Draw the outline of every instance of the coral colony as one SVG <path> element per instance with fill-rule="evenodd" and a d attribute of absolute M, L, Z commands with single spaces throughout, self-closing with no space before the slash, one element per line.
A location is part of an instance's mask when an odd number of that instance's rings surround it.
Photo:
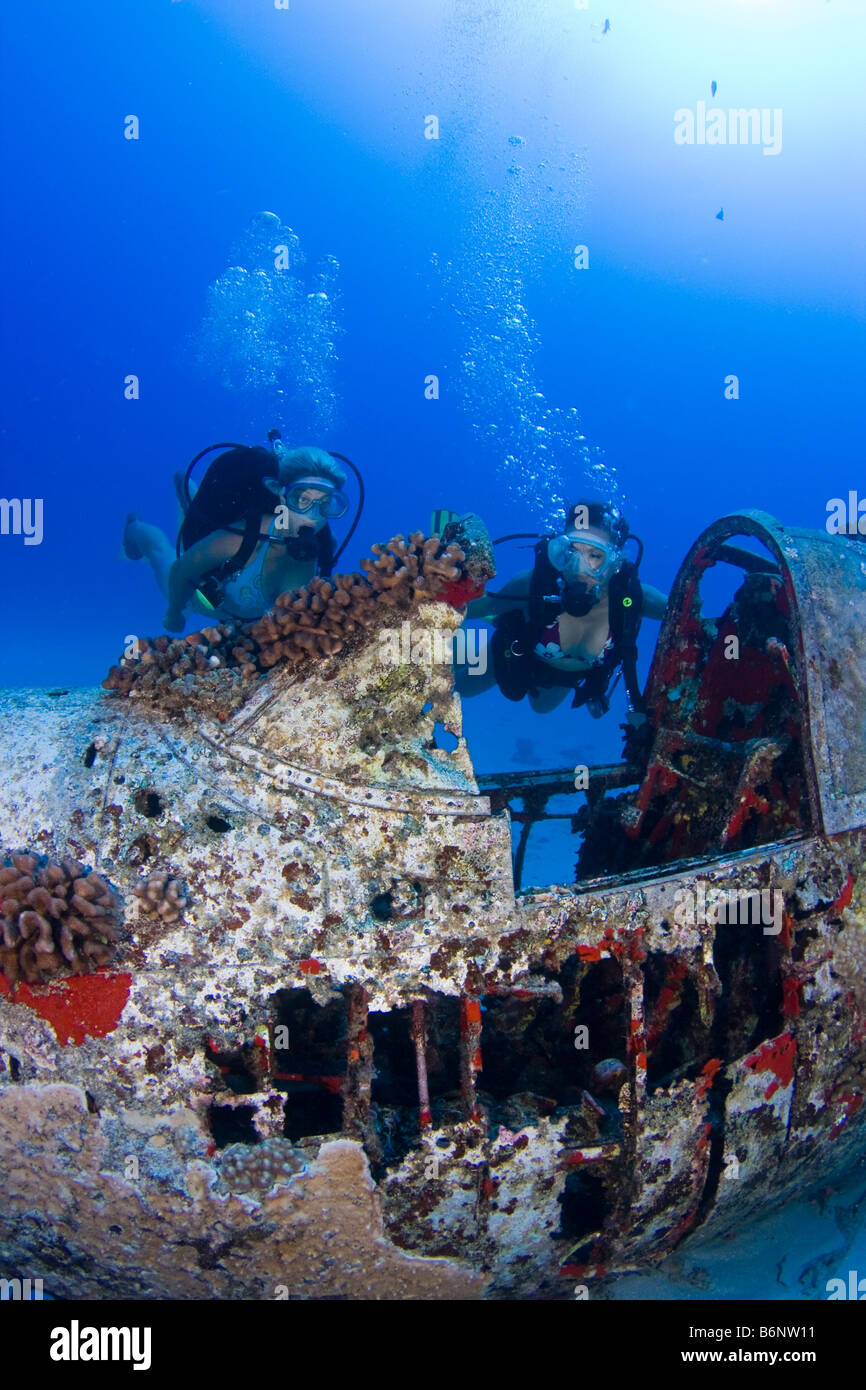
<path fill-rule="evenodd" d="M 12 985 L 20 978 L 32 984 L 56 977 L 89 973 L 109 964 L 114 956 L 120 924 L 115 897 L 103 879 L 76 861 L 67 859 L 58 862 L 31 854 L 14 853 L 3 858 L 0 876 L 2 945 L 0 949 L 0 969 Z"/>
<path fill-rule="evenodd" d="M 244 625 L 220 624 L 176 641 L 163 637 L 139 643 L 138 655 L 112 668 L 103 686 L 124 695 L 157 700 L 167 709 L 182 709 L 191 698 L 212 703 L 225 711 L 241 703 L 249 693 L 248 682 L 278 664 L 302 676 L 316 658 L 334 656 L 362 636 L 391 610 L 437 597 L 460 580 L 464 553 L 454 543 L 444 548 L 437 535 L 427 539 L 417 531 L 406 540 L 399 535 L 383 546 L 373 546 L 375 559 L 362 561 L 363 574 L 356 572 L 327 580 L 317 577 L 301 590 L 279 596 L 272 611 L 260 620 Z M 460 600 L 464 602 L 482 590 L 477 585 Z"/>

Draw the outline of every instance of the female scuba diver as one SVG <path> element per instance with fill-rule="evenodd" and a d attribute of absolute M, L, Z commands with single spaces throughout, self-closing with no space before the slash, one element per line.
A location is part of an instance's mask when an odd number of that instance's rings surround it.
<path fill-rule="evenodd" d="M 283 448 L 278 431 L 270 431 L 271 448 L 224 445 L 211 446 L 195 457 L 185 474 L 174 478 L 184 515 L 175 548 L 161 530 L 129 514 L 124 531 L 124 551 L 130 560 L 147 559 L 168 605 L 162 624 L 168 632 L 183 632 L 187 607 L 215 622 L 226 619 L 253 620 L 262 616 L 281 593 L 304 586 L 316 573 L 328 575 L 357 526 L 363 504 L 363 480 L 351 460 L 316 447 Z M 349 504 L 342 490 L 347 476 L 338 459 L 350 465 L 359 480 L 360 500 L 353 524 L 338 551 L 328 521 L 344 515 Z M 191 491 L 190 474 L 201 457 L 215 449 L 228 449 L 210 464 L 198 490 Z"/>
<path fill-rule="evenodd" d="M 488 592 L 468 606 L 466 617 L 491 622 L 495 628 L 491 643 L 493 669 L 488 678 L 475 679 L 462 667 L 456 668 L 457 687 L 465 698 L 497 683 L 507 698 L 517 701 L 528 695 L 532 708 L 539 713 L 551 711 L 572 691 L 574 708 L 584 704 L 595 719 L 609 710 L 609 693 L 615 673 L 622 668 L 630 707 L 629 721 L 632 726 L 643 724 L 642 699 L 637 676 L 637 636 L 642 617 L 663 618 L 668 598 L 660 591 L 641 582 L 637 574 L 644 547 L 614 505 L 582 501 L 567 507 L 563 533 L 537 538 L 534 568 L 519 574 L 496 592 Z M 628 560 L 622 552 L 629 538 L 639 547 L 636 560 Z"/>

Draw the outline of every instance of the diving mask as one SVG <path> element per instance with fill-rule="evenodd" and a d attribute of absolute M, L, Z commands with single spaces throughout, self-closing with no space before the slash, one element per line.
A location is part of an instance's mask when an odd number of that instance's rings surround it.
<path fill-rule="evenodd" d="M 594 537 L 584 532 L 572 532 L 555 537 L 549 542 L 548 557 L 552 565 L 570 582 L 581 580 L 601 585 L 605 584 L 620 567 L 623 559 L 621 551 L 613 542 Z"/>
<path fill-rule="evenodd" d="M 321 520 L 336 519 L 344 515 L 348 507 L 348 500 L 344 494 L 334 490 L 325 480 L 312 479 L 295 482 L 285 491 L 285 502 L 290 511 L 306 516 L 315 516 Z"/>

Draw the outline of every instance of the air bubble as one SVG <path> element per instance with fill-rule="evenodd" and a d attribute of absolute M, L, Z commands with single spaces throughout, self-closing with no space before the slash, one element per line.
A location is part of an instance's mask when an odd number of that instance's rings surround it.
<path fill-rule="evenodd" d="M 291 423 L 296 434 L 324 435 L 335 426 L 339 415 L 335 384 L 337 359 L 335 346 L 340 336 L 335 299 L 339 262 L 330 254 L 310 271 L 298 236 L 272 212 L 257 213 L 232 251 L 232 263 L 209 288 L 206 312 L 195 343 L 197 364 L 205 377 L 243 398 L 251 428 L 260 429 L 263 418 L 273 424 Z"/>

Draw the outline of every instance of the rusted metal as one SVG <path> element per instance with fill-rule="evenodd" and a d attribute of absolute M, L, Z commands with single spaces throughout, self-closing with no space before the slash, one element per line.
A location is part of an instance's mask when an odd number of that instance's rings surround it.
<path fill-rule="evenodd" d="M 370 1114 L 372 1073 L 373 1069 L 373 1046 L 368 1027 L 368 1001 L 366 991 L 359 985 L 351 985 L 346 989 L 347 1005 L 347 1064 L 343 1092 L 343 1132 L 348 1136 L 358 1139 L 366 1145 L 369 1155 L 375 1160 L 381 1159 L 381 1149 Z"/>
<path fill-rule="evenodd" d="M 555 796 L 574 793 L 575 789 L 575 768 L 562 768 L 542 772 L 496 773 L 478 774 L 477 781 L 480 792 L 489 796 L 492 811 L 496 812 L 515 800 L 534 795 L 542 795 L 545 799 Z M 587 768 L 587 797 L 591 800 L 609 790 L 629 785 L 634 769 L 624 762 Z"/>
<path fill-rule="evenodd" d="M 500 773 L 481 774 L 478 778 L 479 791 L 488 793 L 492 813 L 508 808 L 511 821 L 522 826 L 513 855 L 514 888 L 518 892 L 522 885 L 525 860 L 530 834 L 535 824 L 558 819 L 574 820 L 575 812 L 548 812 L 547 802 L 552 796 L 571 795 L 576 789 L 576 769 L 555 769 L 548 772 Z M 581 784 L 588 806 L 592 806 L 606 791 L 630 785 L 637 775 L 634 767 L 625 762 L 585 769 L 585 785 Z M 514 801 L 522 801 L 523 809 L 514 810 Z"/>
<path fill-rule="evenodd" d="M 424 1002 L 416 1000 L 412 1005 L 412 1019 L 411 1034 L 415 1050 L 418 1092 L 419 1126 L 423 1130 L 431 1125 L 431 1114 L 426 1055 L 426 1020 Z"/>
<path fill-rule="evenodd" d="M 827 835 L 863 824 L 866 819 L 866 641 L 864 637 L 863 597 L 866 580 L 866 549 L 857 539 L 786 526 L 765 512 L 746 511 L 718 520 L 700 536 L 685 559 L 673 589 L 669 611 L 680 633 L 694 621 L 694 603 L 698 578 L 711 564 L 743 557 L 731 553 L 730 538 L 750 536 L 765 545 L 773 561 L 763 565 L 753 556 L 746 562 L 754 573 L 777 574 L 789 599 L 794 640 L 790 654 L 793 679 L 805 702 L 813 776 L 808 787 L 815 821 Z M 657 706 L 663 697 L 667 676 L 663 657 L 674 632 L 670 619 L 660 638 L 647 687 L 647 700 Z"/>
<path fill-rule="evenodd" d="M 460 1001 L 460 1078 L 461 1094 L 466 1118 L 474 1122 L 479 1118 L 476 1091 L 476 1074 L 482 1070 L 483 1064 L 481 1054 L 481 1002 L 476 998 L 462 997 Z"/>
<path fill-rule="evenodd" d="M 91 692 L 4 692 L 3 847 L 80 860 L 107 880 L 124 908 L 125 937 L 112 968 L 43 986 L 0 980 L 0 1242 L 5 1256 L 68 1297 L 272 1298 L 279 1284 L 298 1297 L 560 1297 L 574 1281 L 657 1261 L 699 1229 L 724 1231 L 859 1160 L 866 1146 L 866 772 L 863 759 L 865 547 L 852 539 L 798 531 L 751 512 L 719 521 L 694 545 L 677 580 L 646 690 L 653 736 L 645 768 L 604 769 L 583 809 L 579 878 L 514 894 L 509 806 L 518 783 L 475 778 L 448 667 L 384 666 L 373 641 L 299 684 L 273 670 L 225 723 Z M 745 577 L 725 612 L 709 617 L 700 610 L 700 581 L 710 564 L 736 562 Z M 136 890 L 156 876 L 177 885 L 178 919 L 160 918 Z M 460 618 L 446 603 L 422 603 L 410 612 L 413 625 L 453 630 Z M 713 901 L 772 905 L 772 917 L 720 920 Z M 564 775 L 523 773 L 523 789 L 559 796 Z M 457 735 L 453 753 L 437 748 L 438 724 Z M 764 543 L 766 559 L 736 543 L 739 535 Z M 738 637 L 741 666 L 723 655 L 728 637 Z"/>

